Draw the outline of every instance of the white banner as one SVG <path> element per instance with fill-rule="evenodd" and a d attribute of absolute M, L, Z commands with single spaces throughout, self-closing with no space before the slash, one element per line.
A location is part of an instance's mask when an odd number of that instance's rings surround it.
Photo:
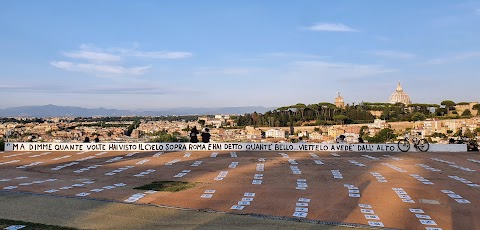
<path fill-rule="evenodd" d="M 30 142 L 20 142 L 10 143 L 5 143 L 5 151 L 329 151 L 352 152 L 400 152 L 397 144 L 330 144 L 308 143 L 52 143 Z M 464 144 L 430 144 L 429 152 L 466 152 L 468 147 Z M 409 151 L 416 151 L 413 145 Z"/>
<path fill-rule="evenodd" d="M 330 144 L 308 143 L 52 143 L 30 142 L 5 143 L 5 151 L 328 151 L 351 152 L 400 152 L 396 144 Z M 449 151 L 467 151 L 466 150 L 466 145 L 464 150 L 463 146 Z"/>

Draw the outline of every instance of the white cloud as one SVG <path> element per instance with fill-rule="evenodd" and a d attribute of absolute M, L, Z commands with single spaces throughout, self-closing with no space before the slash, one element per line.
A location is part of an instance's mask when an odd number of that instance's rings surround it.
<path fill-rule="evenodd" d="M 224 68 L 220 67 L 207 67 L 201 68 L 194 72 L 195 75 L 200 76 L 220 76 L 231 77 L 240 76 L 244 78 L 254 79 L 258 82 L 267 82 L 270 83 L 278 81 L 274 79 L 289 79 L 295 81 L 299 79 L 305 80 L 309 79 L 315 82 L 329 80 L 342 80 L 359 79 L 388 74 L 399 71 L 397 69 L 389 68 L 379 65 L 336 62 L 326 61 L 317 59 L 315 60 L 289 61 L 274 68 L 264 68 L 252 66 L 240 67 L 228 67 Z"/>
<path fill-rule="evenodd" d="M 88 63 L 87 64 L 81 63 L 76 63 L 61 61 L 54 61 L 50 63 L 53 66 L 64 70 L 76 72 L 81 72 L 91 74 L 98 76 L 106 76 L 123 75 L 127 76 L 128 75 L 140 75 L 144 74 L 146 70 L 148 70 L 152 66 L 133 67 L 129 68 L 117 65 L 96 64 Z"/>
<path fill-rule="evenodd" d="M 144 52 L 133 50 L 125 50 L 121 52 L 123 56 L 138 57 L 144 58 L 163 59 L 177 59 L 188 58 L 193 56 L 193 54 L 189 52 L 173 51 L 160 51 Z"/>
<path fill-rule="evenodd" d="M 399 59 L 410 59 L 415 57 L 415 55 L 410 53 L 400 51 L 386 50 L 380 50 L 376 51 L 373 51 L 372 54 L 378 56 L 386 58 Z"/>
<path fill-rule="evenodd" d="M 369 65 L 349 63 L 326 62 L 322 61 L 302 61 L 300 62 L 294 62 L 291 70 L 290 71 L 289 75 L 302 76 L 306 76 L 315 78 L 326 79 L 357 79 L 395 72 L 398 70 L 394 69 L 391 69 L 376 65 Z"/>
<path fill-rule="evenodd" d="M 155 86 L 151 84 L 150 84 L 146 86 L 111 86 L 101 87 L 89 89 L 82 89 L 77 92 L 78 93 L 84 93 L 107 94 L 116 94 L 114 95 L 123 94 L 150 94 L 159 95 L 173 93 L 175 91 L 167 87 Z"/>
<path fill-rule="evenodd" d="M 158 59 L 173 59 L 188 58 L 193 56 L 193 54 L 189 52 L 179 51 L 141 51 L 137 49 L 138 45 L 133 48 L 122 48 L 116 47 L 112 48 L 104 49 L 99 48 L 92 45 L 82 44 L 79 50 L 68 52 L 63 52 L 64 55 L 68 57 L 75 58 L 85 59 L 93 61 L 118 61 L 125 57 L 136 57 Z"/>
<path fill-rule="evenodd" d="M 310 59 L 308 60 L 316 59 L 314 60 L 321 59 L 328 59 L 332 57 L 328 56 L 321 56 L 317 54 L 308 53 L 296 52 L 286 52 L 278 51 L 280 52 L 276 52 L 262 53 L 250 58 L 243 58 L 239 59 L 239 61 L 248 62 L 253 62 L 279 60 L 283 59 L 286 60 L 291 59 L 289 60 Z"/>
<path fill-rule="evenodd" d="M 245 67 L 247 68 L 239 67 L 234 67 L 218 68 L 214 68 L 206 67 L 200 69 L 196 71 L 195 72 L 196 75 L 208 75 L 212 76 L 225 75 L 247 75 L 252 73 L 260 69 L 256 68 L 251 68 Z"/>
<path fill-rule="evenodd" d="M 41 86 L 43 87 L 33 86 L 28 84 L 22 83 L 24 84 L 8 84 L 8 83 L 0 86 L 0 91 L 5 92 L 17 92 L 34 91 L 32 92 L 47 90 L 51 88 L 49 84 L 49 86 Z"/>
<path fill-rule="evenodd" d="M 89 61 L 98 62 L 109 62 L 120 61 L 121 57 L 117 55 L 112 54 L 103 52 L 99 52 L 84 50 L 77 50 L 79 51 L 63 52 L 62 53 L 64 56 L 72 58 L 85 59 Z"/>
<path fill-rule="evenodd" d="M 152 66 L 127 67 L 117 64 L 111 64 L 109 63 L 122 61 L 122 63 L 128 62 L 132 58 L 166 59 L 178 59 L 191 57 L 193 54 L 189 52 L 177 51 L 143 51 L 137 50 L 139 44 L 135 44 L 134 48 L 124 49 L 126 48 L 114 48 L 102 49 L 89 44 L 81 44 L 78 50 L 62 52 L 63 56 L 74 59 L 80 59 L 86 61 L 86 63 L 73 62 L 69 61 L 53 61 L 49 64 L 58 68 L 69 71 L 81 72 L 98 76 L 108 76 L 123 75 L 121 76 L 142 75 Z"/>
<path fill-rule="evenodd" d="M 480 58 L 480 51 L 473 51 L 471 52 L 466 52 L 455 55 L 449 57 L 437 58 L 431 59 L 427 61 L 427 64 L 443 64 L 460 61 L 476 58 Z"/>
<path fill-rule="evenodd" d="M 305 53 L 301 53 L 283 52 L 273 52 L 271 53 L 266 53 L 261 56 L 263 56 L 277 58 L 291 58 L 302 59 L 304 58 L 309 59 L 328 58 L 330 57 L 326 56 L 322 56 L 314 54 Z"/>
<path fill-rule="evenodd" d="M 357 32 L 359 31 L 351 27 L 341 23 L 317 23 L 313 25 L 306 28 L 306 29 L 314 31 L 321 31 L 340 32 Z"/>

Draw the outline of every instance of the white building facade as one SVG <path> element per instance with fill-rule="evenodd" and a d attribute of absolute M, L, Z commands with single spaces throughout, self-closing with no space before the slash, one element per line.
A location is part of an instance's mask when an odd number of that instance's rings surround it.
<path fill-rule="evenodd" d="M 270 129 L 265 132 L 265 135 L 268 139 L 268 137 L 277 138 L 285 138 L 285 131 L 277 129 Z"/>

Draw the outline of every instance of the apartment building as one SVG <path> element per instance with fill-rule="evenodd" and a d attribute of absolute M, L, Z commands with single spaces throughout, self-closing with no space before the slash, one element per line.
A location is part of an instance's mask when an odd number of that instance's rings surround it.
<path fill-rule="evenodd" d="M 285 138 L 285 131 L 278 129 L 270 129 L 265 132 L 265 135 L 268 139 L 268 137 L 273 138 Z"/>

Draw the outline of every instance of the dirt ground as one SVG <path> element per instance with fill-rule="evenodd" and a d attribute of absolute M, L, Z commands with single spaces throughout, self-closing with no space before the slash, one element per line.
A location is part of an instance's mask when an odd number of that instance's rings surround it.
<path fill-rule="evenodd" d="M 480 153 L 388 153 L 373 153 L 313 152 L 221 152 L 214 158 L 211 152 L 103 152 L 0 152 L 0 190 L 5 191 L 26 192 L 91 199 L 113 200 L 119 202 L 149 204 L 199 210 L 210 210 L 243 214 L 259 214 L 273 216 L 294 217 L 297 208 L 306 219 L 330 222 L 348 223 L 406 229 L 424 229 L 428 227 L 446 229 L 480 229 L 480 176 Z M 175 193 L 165 192 L 153 193 L 132 188 L 161 180 L 174 180 L 199 183 L 195 188 Z M 240 210 L 233 210 L 231 206 L 240 205 L 242 200 L 251 202 Z M 183 177 L 174 177 L 183 171 Z M 252 184 L 255 179 L 257 183 L 261 180 L 261 184 Z"/>

